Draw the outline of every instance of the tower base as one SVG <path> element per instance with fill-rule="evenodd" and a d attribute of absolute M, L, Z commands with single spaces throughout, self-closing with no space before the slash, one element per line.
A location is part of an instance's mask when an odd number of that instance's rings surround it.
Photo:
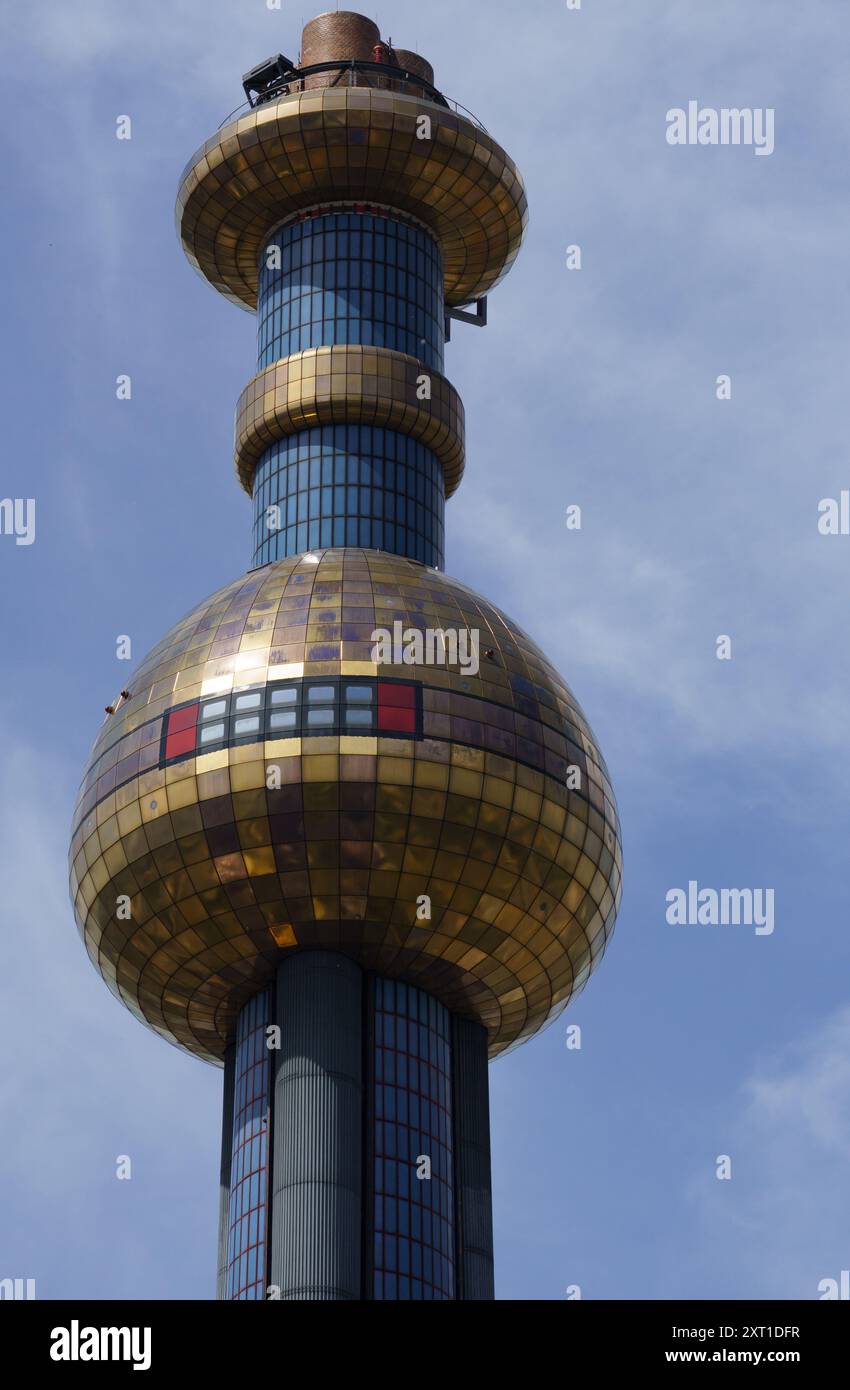
<path fill-rule="evenodd" d="M 488 1300 L 494 1297 L 486 1029 L 456 1016 L 423 990 L 363 971 L 350 958 L 332 951 L 305 951 L 290 956 L 278 967 L 274 986 L 254 997 L 240 1013 L 236 1040 L 225 1061 L 218 1297 L 223 1299 L 338 1300 Z"/>

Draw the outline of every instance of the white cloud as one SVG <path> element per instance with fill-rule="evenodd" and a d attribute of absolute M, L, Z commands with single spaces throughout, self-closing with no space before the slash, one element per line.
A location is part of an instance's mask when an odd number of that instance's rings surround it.
<path fill-rule="evenodd" d="M 841 1269 L 850 1268 L 850 1192 L 846 1181 L 847 1155 L 850 1150 L 850 1008 L 840 1008 L 811 1033 L 788 1047 L 784 1056 L 764 1062 L 744 1083 L 738 1109 L 724 1126 L 726 1139 L 718 1139 L 719 1149 L 733 1159 L 732 1181 L 719 1182 L 710 1173 L 693 1182 L 692 1193 L 701 1217 L 704 1261 L 714 1269 L 721 1288 L 732 1279 L 737 1297 L 817 1298 L 820 1280 L 839 1277 Z"/>

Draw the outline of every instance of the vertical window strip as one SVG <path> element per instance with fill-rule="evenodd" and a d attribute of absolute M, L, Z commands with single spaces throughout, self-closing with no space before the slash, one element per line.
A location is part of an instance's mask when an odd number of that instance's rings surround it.
<path fill-rule="evenodd" d="M 268 1210 L 270 1053 L 266 1045 L 266 1029 L 269 1019 L 270 995 L 267 989 L 255 996 L 241 1011 L 237 1026 L 230 1194 L 229 1203 L 226 1297 L 230 1300 L 262 1300 L 265 1295 Z"/>
<path fill-rule="evenodd" d="M 375 983 L 374 1258 L 373 1298 L 377 1300 L 452 1300 L 455 1294 L 454 1216 L 450 1024 L 448 1011 L 429 995 L 410 986 L 379 978 Z M 424 1159 L 430 1161 L 430 1178 L 425 1176 Z"/>

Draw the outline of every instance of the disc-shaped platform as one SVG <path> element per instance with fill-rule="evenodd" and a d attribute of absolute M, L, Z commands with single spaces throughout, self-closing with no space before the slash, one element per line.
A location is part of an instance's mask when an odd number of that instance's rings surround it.
<path fill-rule="evenodd" d="M 189 261 L 222 295 L 251 310 L 257 307 L 258 257 L 270 232 L 286 217 L 317 204 L 357 201 L 393 208 L 417 218 L 435 233 L 444 257 L 446 304 L 457 306 L 483 297 L 506 274 L 518 252 L 527 220 L 527 203 L 521 175 L 504 150 L 470 119 L 423 98 L 367 88 L 348 87 L 306 92 L 258 107 L 226 125 L 196 152 L 182 175 L 176 211 L 177 228 Z"/>
<path fill-rule="evenodd" d="M 405 354 L 357 345 L 311 348 L 269 365 L 248 383 L 237 404 L 235 428 L 235 459 L 237 475 L 248 496 L 253 496 L 255 468 L 264 451 L 280 439 L 321 424 L 360 422 L 400 430 L 433 451 L 443 467 L 446 498 L 456 491 L 464 470 L 464 409 L 458 393 L 439 372 L 423 371 L 422 363 Z M 428 399 L 423 399 L 417 385 L 424 379 L 429 385 Z"/>

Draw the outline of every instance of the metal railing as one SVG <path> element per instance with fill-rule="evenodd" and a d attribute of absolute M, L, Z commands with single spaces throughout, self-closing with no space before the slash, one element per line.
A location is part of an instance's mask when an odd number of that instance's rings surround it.
<path fill-rule="evenodd" d="M 252 100 L 250 96 L 220 123 L 219 130 L 242 113 L 292 95 L 323 89 L 306 87 L 305 79 L 318 74 L 335 72 L 338 76 L 326 86 L 353 86 L 392 91 L 411 86 L 419 89 L 427 99 L 470 121 L 475 127 L 488 134 L 486 127 L 473 113 L 453 99 L 448 98 L 418 73 L 394 65 L 355 59 L 321 63 L 292 69 L 272 82 Z"/>

